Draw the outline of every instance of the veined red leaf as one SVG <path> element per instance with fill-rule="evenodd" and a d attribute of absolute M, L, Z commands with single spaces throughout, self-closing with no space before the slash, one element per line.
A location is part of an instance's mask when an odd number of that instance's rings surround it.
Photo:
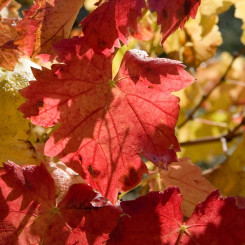
<path fill-rule="evenodd" d="M 234 198 L 223 198 L 219 196 L 219 192 L 215 191 L 210 194 L 205 201 L 197 205 L 191 217 L 184 223 L 181 211 L 181 197 L 179 189 L 175 187 L 169 187 L 164 193 L 158 192 L 153 192 L 132 201 L 120 202 L 124 213 L 120 218 L 117 226 L 114 231 L 110 234 L 110 239 L 107 244 L 125 245 L 132 244 L 167 244 L 171 245 L 182 244 L 194 245 L 198 244 L 203 245 L 211 244 L 224 245 L 242 245 L 245 241 L 245 209 L 241 209 L 236 206 Z"/>
<path fill-rule="evenodd" d="M 134 50 L 127 52 L 124 57 L 121 67 L 116 77 L 112 78 L 111 57 L 100 53 L 96 53 L 91 49 L 86 48 L 86 44 L 80 46 L 81 38 L 66 40 L 56 47 L 56 51 L 60 53 L 60 57 L 65 60 L 67 64 L 53 65 L 51 70 L 33 71 L 37 81 L 31 82 L 30 86 L 21 90 L 21 94 L 29 100 L 21 106 L 21 110 L 34 124 L 46 127 L 61 123 L 60 128 L 50 137 L 45 146 L 45 154 L 51 156 L 57 156 L 70 167 L 79 173 L 85 180 L 99 191 L 104 196 L 115 202 L 118 194 L 118 190 L 127 191 L 139 183 L 146 168 L 140 157 L 143 156 L 162 167 L 177 159 L 175 152 L 180 149 L 174 132 L 179 110 L 178 99 L 170 93 L 179 90 L 193 82 L 193 77 L 184 70 L 184 66 L 178 62 L 159 58 L 155 59 L 148 57 L 145 52 Z M 63 51 L 69 46 L 69 51 Z"/>
<path fill-rule="evenodd" d="M 126 44 L 128 43 L 127 38 L 129 34 L 129 28 L 135 32 L 137 31 L 137 19 L 142 17 L 142 9 L 146 8 L 145 0 L 135 0 L 131 1 L 121 0 L 111 0 L 104 3 L 96 9 L 81 22 L 83 32 L 90 46 L 97 50 L 112 50 L 116 47 L 120 47 L 119 40 Z M 194 18 L 201 0 L 148 0 L 150 11 L 156 11 L 158 16 L 158 24 L 162 26 L 163 37 L 162 42 L 164 42 L 168 36 L 172 33 L 179 27 L 183 28 L 184 24 L 190 17 Z"/>
<path fill-rule="evenodd" d="M 32 6 L 24 13 L 29 17 L 23 20 L 23 26 L 29 26 L 29 20 L 33 21 L 38 22 L 38 27 L 35 33 L 35 40 L 33 48 L 33 56 L 40 54 L 46 54 L 53 55 L 52 45 L 56 42 L 62 39 L 69 37 L 70 32 L 75 20 L 78 13 L 80 9 L 83 5 L 84 0 L 75 0 L 71 1 L 61 0 L 36 0 Z"/>
<path fill-rule="evenodd" d="M 90 46 L 97 50 L 114 49 L 114 47 L 120 47 L 119 39 L 125 44 L 129 43 L 128 42 L 127 38 L 129 34 L 129 28 L 136 32 L 137 28 L 137 18 L 142 18 L 142 8 L 146 8 L 145 0 L 135 0 L 131 1 L 119 0 L 111 0 L 104 3 L 96 9 L 84 19 L 81 23 L 83 32 Z"/>
<path fill-rule="evenodd" d="M 60 203 L 56 206 L 55 193 L 55 189 L 53 180 L 43 165 L 39 166 L 24 166 L 20 167 L 12 163 L 4 165 L 0 170 L 0 245 L 33 244 L 39 244 L 48 245 L 52 244 L 59 245 L 59 244 L 72 245 L 101 244 L 108 239 L 108 233 L 116 226 L 116 222 L 121 212 L 119 207 L 115 207 L 110 204 L 103 198 L 93 191 L 91 187 L 85 184 L 77 184 L 72 186 L 67 194 Z"/>
<path fill-rule="evenodd" d="M 162 37 L 162 44 L 167 38 L 167 37 L 180 27 L 181 28 L 183 28 L 185 23 L 189 18 L 190 17 L 195 18 L 198 8 L 200 4 L 200 0 L 170 0 L 172 1 L 166 0 L 148 0 L 149 4 L 149 7 L 151 11 L 155 11 L 157 12 L 158 24 L 161 25 Z"/>

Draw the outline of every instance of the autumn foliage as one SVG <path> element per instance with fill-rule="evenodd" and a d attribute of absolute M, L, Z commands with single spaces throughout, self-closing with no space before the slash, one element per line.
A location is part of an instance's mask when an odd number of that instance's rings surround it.
<path fill-rule="evenodd" d="M 244 128 L 245 120 L 244 99 L 245 61 L 242 57 L 245 48 L 232 56 L 226 53 L 210 62 L 222 40 L 217 24 L 219 14 L 225 12 L 232 6 L 236 7 L 235 17 L 245 20 L 240 10 L 245 8 L 245 0 L 208 1 L 192 0 L 112 0 L 105 1 L 75 0 L 37 0 L 19 17 L 19 4 L 13 0 L 0 1 L 0 114 L 0 161 L 4 163 L 0 169 L 0 245 L 39 245 L 130 244 L 229 244 L 234 245 L 245 244 L 245 185 Z M 80 27 L 72 28 L 82 6 L 90 13 L 82 19 Z M 196 164 L 202 162 L 206 164 L 204 173 Z M 133 193 L 133 200 L 127 200 L 129 193 Z M 241 41 L 245 43 L 243 34 Z"/>

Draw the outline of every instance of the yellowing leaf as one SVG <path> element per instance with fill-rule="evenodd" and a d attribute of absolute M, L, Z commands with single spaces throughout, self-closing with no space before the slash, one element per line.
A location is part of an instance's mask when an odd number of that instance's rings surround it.
<path fill-rule="evenodd" d="M 242 28 L 243 32 L 241 37 L 241 41 L 244 45 L 245 43 L 245 13 L 244 15 L 245 11 L 245 1 L 243 0 L 236 0 L 235 7 L 235 17 L 240 18 L 243 22 Z"/>
<path fill-rule="evenodd" d="M 183 199 L 181 208 L 184 215 L 190 217 L 196 205 L 200 202 L 204 201 L 209 194 L 216 189 L 212 185 L 206 178 L 202 176 L 202 172 L 200 168 L 196 165 L 192 164 L 190 158 L 182 158 L 178 162 L 174 162 L 168 165 L 168 171 L 158 169 L 152 165 L 148 161 L 148 166 L 150 174 L 146 179 L 142 181 L 143 191 L 148 184 L 151 191 L 162 191 L 170 186 L 179 186 L 181 194 Z"/>
<path fill-rule="evenodd" d="M 14 73 L 0 69 L 0 135 L 0 164 L 4 162 L 9 160 L 14 161 L 20 164 L 37 164 L 35 152 L 31 145 L 27 140 L 29 136 L 30 122 L 23 117 L 23 114 L 18 111 L 18 107 L 24 102 L 24 98 L 19 94 L 18 90 L 29 85 L 28 80 L 33 78 L 30 68 L 27 70 L 29 64 L 20 64 L 16 66 Z M 18 70 L 22 72 L 20 74 Z"/>
<path fill-rule="evenodd" d="M 197 166 L 191 163 L 191 160 L 188 158 L 184 158 L 177 162 L 173 163 L 168 166 L 168 171 L 162 170 L 160 173 L 161 178 L 161 182 L 164 187 L 165 188 L 172 185 L 179 187 L 183 198 L 182 204 L 181 208 L 184 215 L 190 217 L 197 203 L 204 201 L 209 194 L 215 189 L 209 181 L 203 177 L 201 169 Z"/>
<path fill-rule="evenodd" d="M 34 56 L 38 54 L 53 54 L 52 45 L 59 40 L 69 37 L 70 32 L 80 8 L 83 6 L 83 0 L 75 0 L 71 1 L 61 0 L 37 0 L 35 4 L 28 11 L 28 15 L 30 15 L 30 18 L 39 22 L 38 28 L 36 32 L 36 37 L 33 55 Z"/>
<path fill-rule="evenodd" d="M 205 61 L 215 55 L 217 47 L 222 44 L 222 38 L 217 25 L 218 18 L 216 15 L 212 15 L 206 16 L 200 13 L 199 11 L 195 20 L 191 19 L 187 22 L 185 26 L 183 31 L 178 30 L 171 36 L 167 39 L 165 44 L 164 49 L 170 58 L 178 59 L 182 60 L 186 65 L 197 67 L 201 62 Z M 203 3 L 200 4 L 203 6 Z"/>
<path fill-rule="evenodd" d="M 228 10 L 230 6 L 234 3 L 235 0 L 202 0 L 200 7 L 200 10 L 203 15 L 207 15 L 209 16 L 215 14 L 219 14 Z"/>
<path fill-rule="evenodd" d="M 243 140 L 232 155 L 232 156 L 228 158 L 225 162 L 217 167 L 211 171 L 207 171 L 205 175 L 206 178 L 217 188 L 219 188 L 224 195 L 231 196 L 238 195 L 245 196 L 245 156 L 244 152 L 245 146 L 245 137 L 243 137 Z"/>
<path fill-rule="evenodd" d="M 221 111 L 216 111 L 211 113 L 204 117 L 200 118 L 196 120 L 189 121 L 184 127 L 179 130 L 177 136 L 180 142 L 186 142 L 205 137 L 219 136 L 223 133 L 226 133 L 227 124 L 225 123 L 227 119 L 226 115 Z M 186 145 L 181 147 L 181 152 L 177 155 L 180 157 L 185 157 L 187 156 L 191 158 L 194 163 L 202 161 L 209 163 L 213 161 L 214 157 L 223 154 L 222 144 L 218 141 L 219 142 L 214 142 L 210 143 Z"/>

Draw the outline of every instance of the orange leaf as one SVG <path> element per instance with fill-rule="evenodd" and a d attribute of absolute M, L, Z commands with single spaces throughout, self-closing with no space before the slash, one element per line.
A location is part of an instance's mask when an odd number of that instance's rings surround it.
<path fill-rule="evenodd" d="M 177 162 L 172 163 L 168 167 L 168 171 L 161 171 L 160 175 L 161 175 L 162 184 L 166 187 L 171 185 L 178 186 L 180 190 L 183 197 L 182 206 L 182 211 L 185 216 L 190 217 L 196 205 L 200 202 L 204 201 L 211 192 L 215 190 L 215 189 L 212 185 L 207 179 L 203 177 L 201 169 L 197 166 L 191 163 L 191 160 L 188 158 L 184 158 Z"/>
<path fill-rule="evenodd" d="M 21 53 L 18 49 L 19 48 L 15 45 L 13 40 L 18 36 L 17 32 L 15 28 L 16 20 L 5 20 L 0 22 L 0 34 L 1 32 L 0 39 L 0 66 L 3 67 L 8 70 L 13 70 L 16 62 L 17 62 L 19 57 Z"/>
<path fill-rule="evenodd" d="M 36 39 L 33 54 L 33 56 L 40 54 L 53 54 L 52 45 L 59 40 L 66 38 L 68 38 L 72 27 L 78 13 L 80 9 L 83 5 L 84 0 L 75 0 L 71 1 L 61 0 L 37 0 L 33 6 L 26 13 L 32 13 L 31 19 L 39 22 L 38 28 L 36 32 Z"/>

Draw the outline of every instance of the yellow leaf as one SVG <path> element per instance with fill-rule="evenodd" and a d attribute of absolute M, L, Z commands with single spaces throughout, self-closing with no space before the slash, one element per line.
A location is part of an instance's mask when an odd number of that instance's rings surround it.
<path fill-rule="evenodd" d="M 244 45 L 245 43 L 245 13 L 244 15 L 245 11 L 245 1 L 243 0 L 236 0 L 235 5 L 235 17 L 240 18 L 243 22 L 242 28 L 243 32 L 241 37 L 241 41 Z"/>
<path fill-rule="evenodd" d="M 33 148 L 28 141 L 29 134 L 30 128 L 30 124 L 29 120 L 24 119 L 23 115 L 18 111 L 18 107 L 24 102 L 24 98 L 20 95 L 19 90 L 29 85 L 28 80 L 32 79 L 34 78 L 28 65 L 25 60 L 22 62 L 25 64 L 19 64 L 15 67 L 15 71 L 11 72 L 0 69 L 0 136 L 0 163 L 10 160 L 20 164 L 37 164 L 37 157 Z"/>
<path fill-rule="evenodd" d="M 245 156 L 244 152 L 245 146 L 245 137 L 243 137 L 243 140 L 232 155 L 232 156 L 228 158 L 225 162 L 214 169 L 212 170 L 208 170 L 205 174 L 205 176 L 215 187 L 220 189 L 222 194 L 228 196 L 233 196 L 238 195 L 245 196 Z"/>
<path fill-rule="evenodd" d="M 236 0 L 203 0 L 201 1 L 200 10 L 203 15 L 208 15 L 208 16 L 216 14 L 219 14 L 224 12 L 227 11 L 234 2 Z"/>
<path fill-rule="evenodd" d="M 182 60 L 186 65 L 197 67 L 200 63 L 205 61 L 215 55 L 217 47 L 222 44 L 222 38 L 217 25 L 218 19 L 216 15 L 207 16 L 203 15 L 199 11 L 195 20 L 191 19 L 187 22 L 183 30 L 184 31 L 178 30 L 172 35 L 167 39 L 164 45 L 164 49 L 170 58 Z"/>
<path fill-rule="evenodd" d="M 181 208 L 184 216 L 190 217 L 196 205 L 200 202 L 204 201 L 209 194 L 215 189 L 208 180 L 203 177 L 201 169 L 197 166 L 191 163 L 191 160 L 188 158 L 184 158 L 179 160 L 179 162 L 174 162 L 168 165 L 168 171 L 162 170 L 153 166 L 154 171 L 151 169 L 152 165 L 148 163 L 149 170 L 150 174 L 142 183 L 144 189 L 148 183 L 151 191 L 162 191 L 169 186 L 179 186 L 182 197 L 182 204 Z"/>

